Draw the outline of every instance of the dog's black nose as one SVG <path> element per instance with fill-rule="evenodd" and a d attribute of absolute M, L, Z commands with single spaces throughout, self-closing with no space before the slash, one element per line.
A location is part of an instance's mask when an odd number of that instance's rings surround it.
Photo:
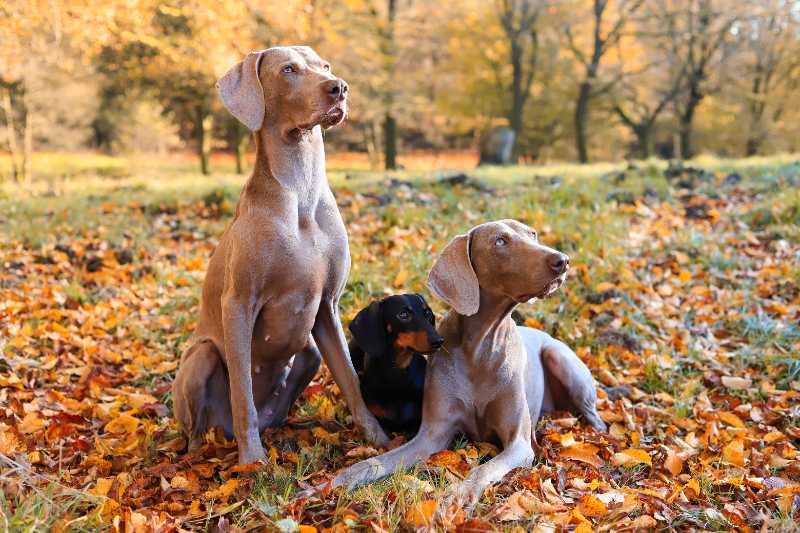
<path fill-rule="evenodd" d="M 548 265 L 553 272 L 558 275 L 564 273 L 567 269 L 569 265 L 569 258 L 567 255 L 560 253 L 550 254 L 547 261 Z"/>
<path fill-rule="evenodd" d="M 443 346 L 444 342 L 444 338 L 440 337 L 436 338 L 431 341 L 431 347 L 435 350 L 437 350 Z"/>
<path fill-rule="evenodd" d="M 331 96 L 335 99 L 344 98 L 348 91 L 348 85 L 344 80 L 340 79 L 334 79 L 336 80 L 331 80 L 326 83 L 325 91 Z"/>

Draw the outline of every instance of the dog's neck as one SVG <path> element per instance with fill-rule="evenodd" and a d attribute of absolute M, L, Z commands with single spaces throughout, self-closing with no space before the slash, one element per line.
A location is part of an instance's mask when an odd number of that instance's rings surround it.
<path fill-rule="evenodd" d="M 509 335 L 513 330 L 507 326 L 514 326 L 513 322 L 506 320 L 518 303 L 505 296 L 491 293 L 481 288 L 479 309 L 475 314 L 470 316 L 458 315 L 460 326 L 460 343 L 465 356 L 469 361 L 473 361 L 482 354 L 492 354 L 493 350 L 483 350 L 482 346 L 487 342 L 494 345 L 502 341 L 504 336 Z"/>
<path fill-rule="evenodd" d="M 294 130 L 288 133 L 283 132 L 276 126 L 266 125 L 256 133 L 256 160 L 252 176 L 245 188 L 246 192 L 253 195 L 272 194 L 278 189 L 295 194 L 299 209 L 304 210 L 309 209 L 313 211 L 320 197 L 320 191 L 328 184 L 325 168 L 325 157 L 321 126 L 316 126 L 309 130 Z"/>

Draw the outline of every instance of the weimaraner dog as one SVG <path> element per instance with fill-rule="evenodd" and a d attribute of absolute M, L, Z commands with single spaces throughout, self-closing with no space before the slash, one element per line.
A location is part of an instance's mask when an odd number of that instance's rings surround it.
<path fill-rule="evenodd" d="M 429 357 L 424 393 L 422 423 L 418 434 L 408 443 L 387 453 L 358 463 L 340 472 L 333 481 L 333 486 L 354 487 L 390 474 L 402 466 L 410 466 L 447 447 L 456 434 L 463 433 L 475 440 L 497 440 L 502 446 L 502 452 L 489 461 L 475 468 L 453 492 L 453 498 L 470 508 L 479 500 L 485 486 L 500 479 L 513 468 L 531 465 L 534 457 L 532 445 L 536 423 L 541 413 L 559 409 L 580 413 L 597 430 L 606 431 L 606 426 L 597 414 L 595 382 L 586 366 L 569 347 L 540 330 L 515 325 L 509 315 L 518 304 L 549 296 L 565 282 L 569 263 L 566 255 L 539 243 L 536 232 L 514 219 L 480 224 L 467 234 L 455 237 L 442 252 L 429 274 L 428 285 L 432 292 L 453 308 L 442 321 L 439 331 L 445 339 L 444 348 Z"/>
<path fill-rule="evenodd" d="M 381 446 L 389 440 L 362 400 L 357 376 L 352 366 L 337 307 L 351 266 L 346 231 L 326 176 L 322 129 L 340 124 L 346 116 L 348 85 L 331 73 L 330 65 L 308 47 L 278 47 L 250 53 L 221 78 L 217 84 L 223 103 L 233 115 L 256 134 L 256 160 L 253 173 L 244 186 L 233 219 L 211 257 L 202 292 L 198 325 L 192 344 L 183 355 L 173 387 L 174 415 L 189 438 L 190 450 L 199 446 L 208 427 L 220 426 L 237 440 L 240 464 L 265 459 L 259 432 L 284 421 L 289 409 L 318 370 L 321 352 L 353 415 L 355 421 L 369 440 Z"/>

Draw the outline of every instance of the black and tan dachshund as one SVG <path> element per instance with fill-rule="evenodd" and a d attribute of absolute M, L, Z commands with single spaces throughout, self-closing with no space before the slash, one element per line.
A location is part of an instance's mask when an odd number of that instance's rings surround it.
<path fill-rule="evenodd" d="M 364 402 L 386 431 L 416 433 L 420 425 L 424 385 L 427 362 L 424 355 L 432 353 L 442 346 L 444 339 L 435 329 L 435 316 L 422 296 L 418 294 L 404 294 L 391 296 L 374 302 L 359 312 L 349 326 L 353 338 L 349 346 L 352 361 L 360 380 L 360 386 Z"/>

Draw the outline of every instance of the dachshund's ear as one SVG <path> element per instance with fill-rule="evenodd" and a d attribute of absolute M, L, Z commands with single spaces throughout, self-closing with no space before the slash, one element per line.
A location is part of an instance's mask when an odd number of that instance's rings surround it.
<path fill-rule="evenodd" d="M 250 131 L 256 131 L 260 129 L 264 120 L 265 112 L 265 97 L 259 74 L 260 65 L 265 50 L 249 53 L 243 60 L 229 70 L 216 84 L 223 102 L 232 115 L 245 125 Z"/>
<path fill-rule="evenodd" d="M 435 262 L 429 274 L 427 284 L 434 294 L 454 309 L 459 314 L 469 316 L 478 312 L 480 301 L 479 284 L 469 256 L 470 234 L 463 234 L 455 237 L 444 249 Z"/>
<path fill-rule="evenodd" d="M 388 339 L 381 311 L 381 302 L 376 301 L 360 311 L 349 325 L 350 330 L 356 343 L 370 356 L 375 357 L 382 357 L 387 353 Z"/>

